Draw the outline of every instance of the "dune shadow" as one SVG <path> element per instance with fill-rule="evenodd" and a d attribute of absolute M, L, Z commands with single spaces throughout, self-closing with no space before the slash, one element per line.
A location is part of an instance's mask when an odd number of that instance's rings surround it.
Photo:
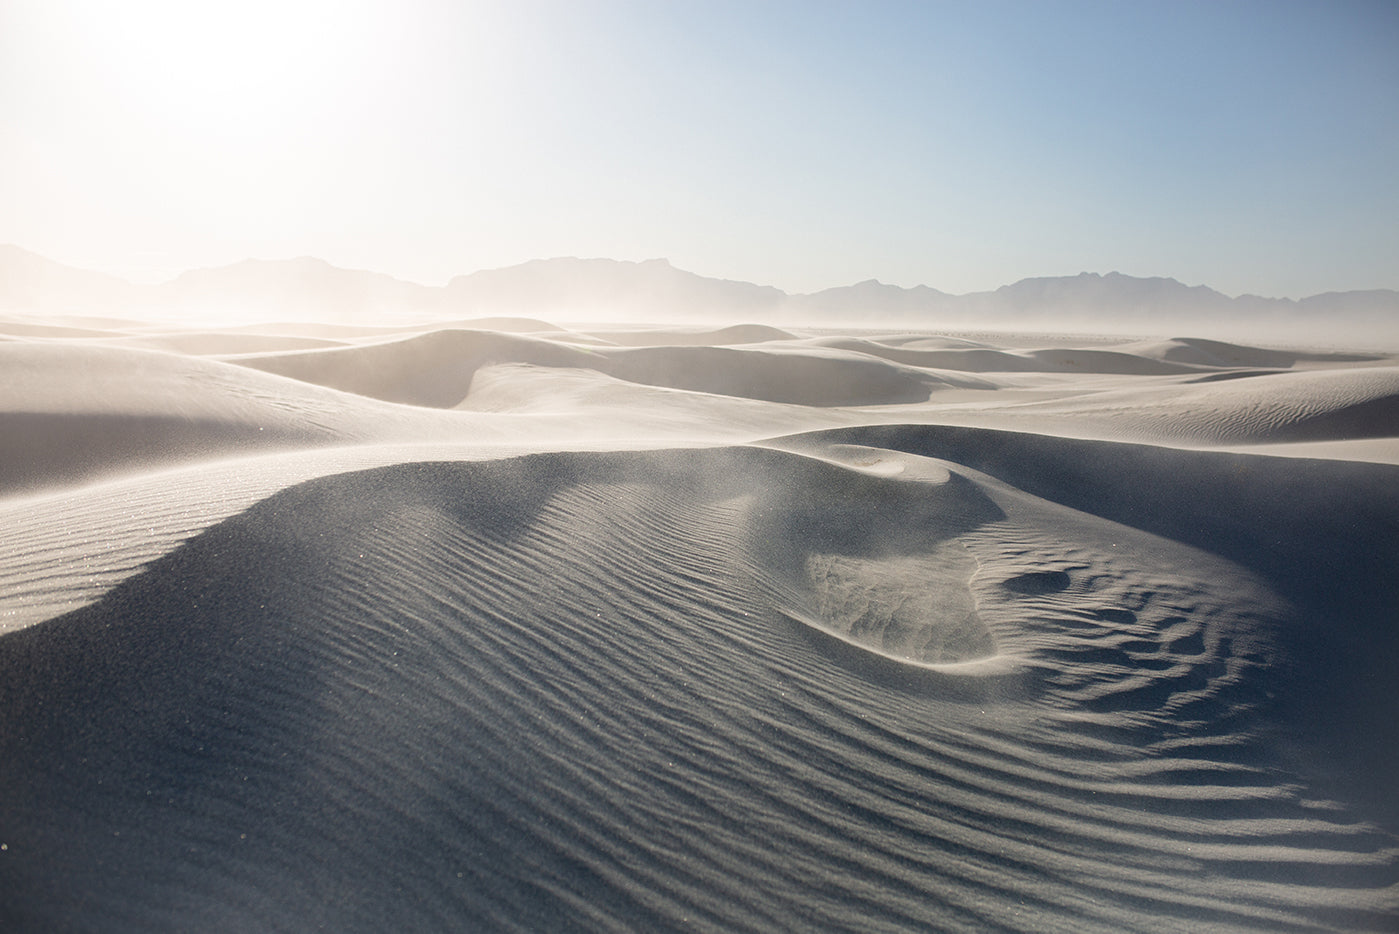
<path fill-rule="evenodd" d="M 1039 498 L 1219 555 L 1255 573 L 1295 610 L 1276 630 L 1280 659 L 1266 672 L 1263 687 L 1273 695 L 1278 736 L 1301 743 L 1318 779 L 1336 787 L 1339 796 L 1364 802 L 1369 813 L 1399 828 L 1399 803 L 1385 790 L 1399 782 L 1399 693 L 1391 688 L 1399 663 L 1399 582 L 1392 570 L 1399 566 L 1399 466 L 1183 450 L 1148 445 L 1082 440 L 1009 431 L 948 426 L 873 426 L 810 433 L 790 443 L 872 445 L 962 464 Z M 1356 416 L 1390 418 L 1391 401 L 1383 399 Z"/>

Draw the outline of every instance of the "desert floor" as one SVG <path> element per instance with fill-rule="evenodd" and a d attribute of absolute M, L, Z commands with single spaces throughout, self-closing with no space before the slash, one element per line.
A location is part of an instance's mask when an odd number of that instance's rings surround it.
<path fill-rule="evenodd" d="M 0 319 L 0 929 L 109 931 L 658 930 L 1395 931 L 1399 913 L 1399 354 L 1078 336 L 569 325 L 503 318 L 426 326 L 259 325 L 213 332 L 115 319 Z"/>

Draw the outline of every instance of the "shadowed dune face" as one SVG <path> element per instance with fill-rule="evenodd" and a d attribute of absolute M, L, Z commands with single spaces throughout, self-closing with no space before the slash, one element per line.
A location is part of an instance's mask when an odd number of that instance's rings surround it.
<path fill-rule="evenodd" d="M 1352 773 L 1349 794 L 1360 794 L 1392 824 L 1399 824 L 1399 809 L 1376 774 L 1399 776 L 1399 697 L 1390 687 L 1399 659 L 1399 591 L 1392 569 L 1399 566 L 1399 469 L 1389 465 L 1307 461 L 1115 444 L 946 426 L 919 427 L 877 426 L 815 434 L 805 444 L 855 443 L 882 446 L 923 457 L 943 458 L 986 473 L 1047 500 L 1210 551 L 1250 569 L 1295 608 L 1294 619 L 1304 621 L 1278 630 L 1288 659 L 1271 676 L 1281 700 L 1289 706 L 1291 729 L 1325 748 L 1330 771 Z M 1007 585 L 1023 592 L 1058 589 L 1064 581 L 1057 571 L 1031 571 Z"/>
<path fill-rule="evenodd" d="M 209 528 L 82 610 L 8 635 L 0 645 L 1 918 L 21 928 L 199 929 L 889 929 L 968 928 L 1120 930 L 1147 918 L 1223 931 L 1319 927 L 1382 930 L 1393 920 L 1397 842 L 1358 813 L 1317 798 L 1269 737 L 1290 727 L 1269 696 L 1294 617 L 1266 579 L 1209 554 L 1027 493 L 957 461 L 908 452 L 938 441 L 920 429 L 882 430 L 879 436 L 784 440 L 778 447 L 605 454 L 549 454 L 488 462 L 405 464 L 308 481 Z"/>
<path fill-rule="evenodd" d="M 17 412 L 0 412 L 0 437 L 25 439 L 0 456 L 0 487 L 11 491 L 78 482 L 105 474 L 160 467 L 173 458 L 193 458 L 244 453 L 251 449 L 291 449 L 324 440 L 326 433 L 283 426 L 250 426 L 237 421 L 157 415 L 127 416 Z"/>
<path fill-rule="evenodd" d="M 444 330 L 381 344 L 356 347 L 232 358 L 237 363 L 303 381 L 389 402 L 450 409 L 465 398 L 476 370 L 492 363 L 508 361 L 553 367 L 587 368 L 591 352 L 537 339 L 505 333 L 458 330 Z"/>

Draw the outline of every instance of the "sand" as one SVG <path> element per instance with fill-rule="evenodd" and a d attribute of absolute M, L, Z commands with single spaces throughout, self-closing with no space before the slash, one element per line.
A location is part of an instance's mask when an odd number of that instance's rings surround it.
<path fill-rule="evenodd" d="M 54 316 L 0 322 L 0 930 L 660 930 L 1395 931 L 1399 921 L 1399 460 L 1399 354 L 1246 346 L 1215 341 L 784 329 L 566 325 L 521 319 L 378 328 L 282 323 L 218 331 Z"/>

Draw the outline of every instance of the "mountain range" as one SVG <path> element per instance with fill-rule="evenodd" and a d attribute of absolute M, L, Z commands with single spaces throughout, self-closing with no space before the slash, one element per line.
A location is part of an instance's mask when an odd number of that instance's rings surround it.
<path fill-rule="evenodd" d="M 124 315 L 209 321 L 295 319 L 357 323 L 386 319 L 501 316 L 667 321 L 694 319 L 794 324 L 853 323 L 915 327 L 1032 327 L 1039 330 L 1094 330 L 1154 333 L 1242 331 L 1287 334 L 1303 329 L 1399 342 L 1399 290 L 1329 292 L 1297 300 L 1246 295 L 1232 298 L 1205 286 L 1188 286 L 1172 278 L 1141 278 L 1115 273 L 1024 279 L 993 291 L 954 295 L 925 286 L 905 288 L 871 280 L 808 294 L 789 294 L 771 286 L 699 276 L 659 259 L 637 262 L 602 259 L 554 258 L 458 276 L 436 288 L 366 271 L 340 268 L 319 259 L 247 260 L 226 266 L 188 271 L 163 284 L 139 285 L 108 275 L 63 265 L 16 246 L 0 245 L 0 311 L 33 315 Z"/>

